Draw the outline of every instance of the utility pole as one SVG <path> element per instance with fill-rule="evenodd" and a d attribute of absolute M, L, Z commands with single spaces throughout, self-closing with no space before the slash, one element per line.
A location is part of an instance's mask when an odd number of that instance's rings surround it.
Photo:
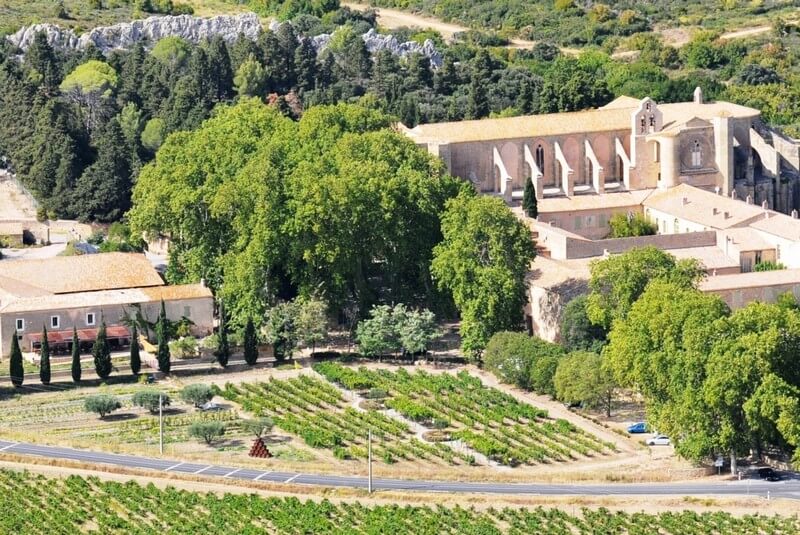
<path fill-rule="evenodd" d="M 372 480 L 372 450 L 371 446 L 372 440 L 371 428 L 368 432 L 368 493 L 371 494 L 373 489 Z"/>
<path fill-rule="evenodd" d="M 159 440 L 160 454 L 163 455 L 163 440 L 164 436 L 163 429 L 163 398 L 162 394 L 159 394 Z"/>

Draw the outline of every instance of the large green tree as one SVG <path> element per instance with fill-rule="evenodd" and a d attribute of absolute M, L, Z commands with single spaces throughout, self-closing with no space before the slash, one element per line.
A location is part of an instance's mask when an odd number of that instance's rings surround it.
<path fill-rule="evenodd" d="M 603 408 L 607 416 L 611 416 L 617 384 L 612 375 L 605 367 L 601 356 L 592 352 L 580 351 L 569 354 L 560 360 L 553 379 L 557 398 L 566 402 L 582 402 L 587 408 Z"/>
<path fill-rule="evenodd" d="M 492 334 L 504 330 L 515 330 L 521 327 L 527 288 L 526 277 L 535 254 L 534 243 L 529 230 L 508 208 L 502 200 L 486 196 L 478 196 L 465 192 L 448 202 L 442 217 L 443 241 L 435 247 L 431 270 L 440 288 L 448 290 L 452 295 L 461 316 L 462 349 L 470 356 L 479 356 Z"/>
<path fill-rule="evenodd" d="M 420 150 L 409 139 L 388 130 L 390 118 L 377 111 L 354 105 L 322 106 L 309 109 L 297 123 L 283 117 L 277 111 L 253 99 L 243 99 L 235 106 L 218 106 L 216 114 L 194 133 L 173 133 L 161 147 L 154 163 L 144 168 L 134 189 L 134 205 L 129 214 L 133 234 L 167 234 L 173 238 L 167 275 L 169 282 L 190 282 L 205 278 L 225 301 L 232 325 L 242 329 L 248 317 L 259 318 L 278 299 L 296 296 L 324 295 L 334 310 L 352 302 L 362 314 L 382 296 L 402 302 L 441 302 L 441 295 L 433 287 L 429 270 L 433 247 L 441 238 L 439 216 L 446 200 L 468 186 L 446 174 L 441 162 Z"/>
<path fill-rule="evenodd" d="M 593 261 L 591 265 L 590 292 L 587 304 L 587 313 L 591 322 L 608 330 L 615 319 L 624 319 L 631 307 L 652 280 L 659 279 L 670 280 L 683 287 L 690 287 L 705 275 L 700 263 L 693 259 L 678 260 L 667 252 L 662 251 L 653 246 L 630 249 L 624 253 Z"/>

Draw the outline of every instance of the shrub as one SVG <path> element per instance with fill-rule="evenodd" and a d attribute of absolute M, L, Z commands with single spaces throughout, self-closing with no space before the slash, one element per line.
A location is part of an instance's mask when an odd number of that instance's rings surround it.
<path fill-rule="evenodd" d="M 164 408 L 170 405 L 171 401 L 168 395 L 155 389 L 145 389 L 135 393 L 132 398 L 132 403 L 137 406 L 147 409 L 152 414 L 158 413 L 159 409 L 159 401 L 161 398 L 161 404 Z"/>
<path fill-rule="evenodd" d="M 213 392 L 211 386 L 204 384 L 193 384 L 185 387 L 180 394 L 181 399 L 186 403 L 192 404 L 196 407 L 199 407 L 209 401 L 213 398 Z"/>
<path fill-rule="evenodd" d="M 87 412 L 93 412 L 98 414 L 101 419 L 122 406 L 119 400 L 114 396 L 103 394 L 88 396 L 84 402 L 84 407 Z"/>
<path fill-rule="evenodd" d="M 189 435 L 195 438 L 202 439 L 206 444 L 210 445 L 215 439 L 224 435 L 226 431 L 226 427 L 222 422 L 212 421 L 206 422 L 195 422 L 191 424 L 188 431 Z"/>
<path fill-rule="evenodd" d="M 261 417 L 255 419 L 241 420 L 240 425 L 241 429 L 246 432 L 254 435 L 259 438 L 270 431 L 274 425 L 274 422 L 269 417 Z"/>
<path fill-rule="evenodd" d="M 388 397 L 388 393 L 385 389 L 379 388 L 372 388 L 363 396 L 367 399 L 382 399 Z"/>
<path fill-rule="evenodd" d="M 617 213 L 610 219 L 609 224 L 611 228 L 610 238 L 619 238 L 655 235 L 658 229 L 655 224 L 651 222 L 644 216 L 640 214 L 631 214 Z"/>
<path fill-rule="evenodd" d="M 484 355 L 484 364 L 487 369 L 495 374 L 501 381 L 527 389 L 531 388 L 531 373 L 534 362 L 543 357 L 552 356 L 557 357 L 563 355 L 563 349 L 557 345 L 523 333 L 511 332 L 501 332 L 493 335 L 486 347 Z"/>
<path fill-rule="evenodd" d="M 170 342 L 168 344 L 171 356 L 182 359 L 194 358 L 198 356 L 198 345 L 196 339 L 190 336 L 186 336 Z"/>
<path fill-rule="evenodd" d="M 787 269 L 785 265 L 779 262 L 769 261 L 764 261 L 756 264 L 753 271 L 759 272 L 763 272 L 776 270 L 780 270 Z"/>

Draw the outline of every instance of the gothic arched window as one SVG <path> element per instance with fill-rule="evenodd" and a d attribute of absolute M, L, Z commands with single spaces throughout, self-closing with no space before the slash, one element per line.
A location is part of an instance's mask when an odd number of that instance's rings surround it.
<path fill-rule="evenodd" d="M 702 152 L 699 140 L 695 140 L 692 145 L 691 154 L 691 161 L 692 167 L 698 168 L 702 166 Z"/>
<path fill-rule="evenodd" d="M 536 148 L 535 155 L 535 161 L 540 173 L 544 174 L 544 151 L 543 147 L 540 143 Z"/>

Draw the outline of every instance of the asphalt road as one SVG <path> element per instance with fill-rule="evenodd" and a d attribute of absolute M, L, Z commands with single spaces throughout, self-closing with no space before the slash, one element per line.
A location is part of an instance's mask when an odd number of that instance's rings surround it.
<path fill-rule="evenodd" d="M 800 500 L 800 480 L 793 479 L 777 482 L 745 479 L 741 481 L 721 482 L 619 484 L 598 485 L 470 482 L 409 480 L 374 478 L 373 488 L 379 490 L 397 490 L 463 493 L 596 496 L 605 495 L 664 495 L 687 496 L 718 495 L 754 495 L 780 497 Z M 92 451 L 5 441 L 0 440 L 0 452 L 10 453 L 117 466 L 187 474 L 198 474 L 225 479 L 274 482 L 333 487 L 367 488 L 367 477 L 354 476 L 318 475 L 221 466 Z"/>

